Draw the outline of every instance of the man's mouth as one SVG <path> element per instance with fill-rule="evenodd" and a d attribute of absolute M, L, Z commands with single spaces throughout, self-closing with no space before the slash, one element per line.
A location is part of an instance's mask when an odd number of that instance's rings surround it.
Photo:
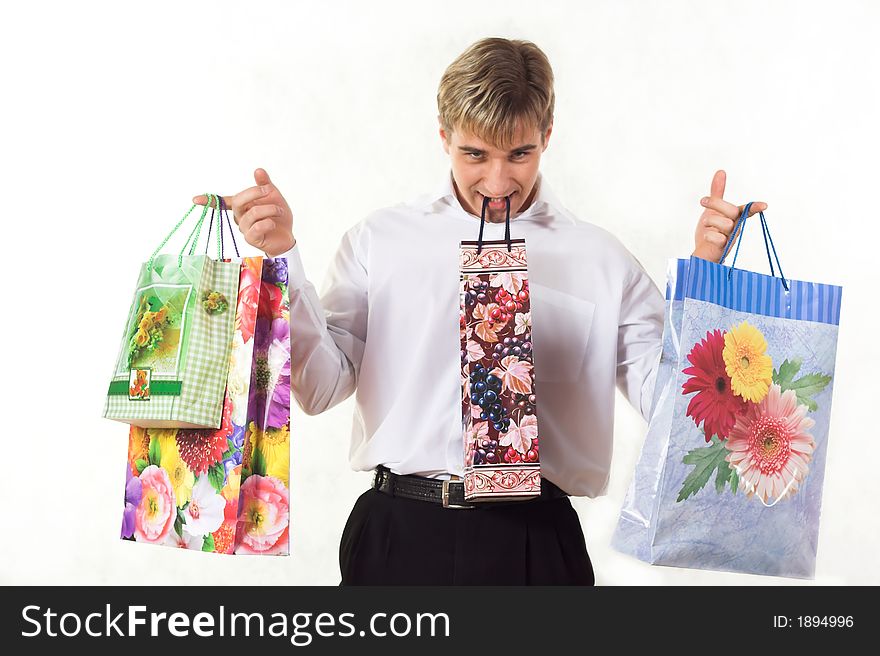
<path fill-rule="evenodd" d="M 487 198 L 489 199 L 488 208 L 492 210 L 502 210 L 506 209 L 507 203 L 506 199 L 511 198 L 511 207 L 512 205 L 512 198 L 516 193 L 516 191 L 506 196 L 494 197 L 488 197 L 478 191 L 481 199 Z"/>

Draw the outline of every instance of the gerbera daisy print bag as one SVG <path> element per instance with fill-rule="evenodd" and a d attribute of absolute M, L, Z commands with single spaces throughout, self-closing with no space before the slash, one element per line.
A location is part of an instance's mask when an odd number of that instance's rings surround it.
<path fill-rule="evenodd" d="M 225 554 L 288 555 L 289 547 L 290 343 L 287 261 L 282 258 L 251 257 L 224 261 L 236 263 L 240 281 L 234 313 L 234 336 L 226 370 L 222 421 L 220 429 L 130 428 L 123 517 L 121 537 L 125 540 Z"/>
<path fill-rule="evenodd" d="M 141 268 L 104 406 L 103 417 L 143 427 L 187 428 L 219 428 L 222 420 L 225 383 L 225 367 L 216 365 L 228 361 L 233 331 L 233 302 L 238 291 L 239 269 L 238 264 L 220 261 L 222 231 L 218 231 L 218 260 L 193 253 L 208 209 L 207 205 L 178 255 L 160 255 L 159 251 L 183 223 L 197 205 L 193 205 Z"/>
<path fill-rule="evenodd" d="M 786 279 L 782 272 L 765 217 L 759 214 L 771 272 L 771 276 L 735 269 L 736 253 L 730 267 L 692 257 L 688 263 L 683 295 L 678 364 L 673 373 L 670 429 L 651 520 L 649 562 L 665 565 L 802 578 L 814 577 L 842 290 L 839 286 Z M 737 222 L 727 249 L 744 227 L 750 203 Z"/>
<path fill-rule="evenodd" d="M 680 340 L 683 300 L 689 259 L 677 259 L 669 261 L 667 269 L 666 306 L 662 339 L 662 351 L 653 396 L 649 424 L 641 453 L 621 511 L 618 523 L 612 539 L 612 546 L 622 552 L 636 557 L 647 562 L 651 561 L 651 522 L 654 512 L 659 485 L 665 462 L 675 401 L 675 373 L 679 360 Z"/>
<path fill-rule="evenodd" d="M 540 496 L 541 486 L 537 408 L 531 335 L 531 315 L 525 239 L 510 240 L 510 204 L 508 198 L 505 240 L 483 241 L 482 236 L 488 198 L 484 201 L 478 241 L 461 241 L 460 252 L 460 331 L 461 353 L 462 417 L 465 465 L 464 485 L 466 501 L 485 501 L 526 499 Z"/>

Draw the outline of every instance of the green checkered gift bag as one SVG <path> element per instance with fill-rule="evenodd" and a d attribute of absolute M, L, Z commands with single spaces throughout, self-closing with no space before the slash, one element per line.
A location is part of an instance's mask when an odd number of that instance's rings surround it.
<path fill-rule="evenodd" d="M 235 306 L 238 292 L 240 263 L 221 262 L 221 238 L 218 230 L 218 259 L 214 260 L 205 255 L 193 255 L 208 208 L 207 204 L 179 255 L 158 255 L 160 251 L 197 206 L 193 205 L 141 268 L 133 301 L 126 322 L 119 354 L 107 394 L 103 417 L 146 428 L 220 428 L 234 326 Z"/>

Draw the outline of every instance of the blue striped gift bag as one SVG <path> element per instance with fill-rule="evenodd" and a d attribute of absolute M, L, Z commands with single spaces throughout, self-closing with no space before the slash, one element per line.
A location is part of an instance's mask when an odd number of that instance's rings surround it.
<path fill-rule="evenodd" d="M 840 286 L 785 279 L 762 212 L 759 217 L 772 275 L 765 275 L 735 268 L 738 245 L 731 266 L 715 263 L 693 257 L 678 270 L 684 283 L 674 288 L 672 299 L 680 292 L 680 319 L 668 310 L 669 333 L 677 339 L 677 350 L 663 348 L 677 363 L 658 381 L 657 400 L 636 478 L 649 478 L 649 492 L 625 505 L 615 537 L 616 546 L 648 562 L 661 565 L 804 578 L 814 576 L 842 291 Z M 744 227 L 750 203 L 737 222 L 727 249 Z"/>
<path fill-rule="evenodd" d="M 650 562 L 651 520 L 665 460 L 674 402 L 675 371 L 678 364 L 683 300 L 689 260 L 685 259 L 674 259 L 669 261 L 667 268 L 666 307 L 662 339 L 662 350 L 653 394 L 651 415 L 643 447 L 631 482 L 624 501 L 617 526 L 612 539 L 612 546 L 622 552 Z"/>

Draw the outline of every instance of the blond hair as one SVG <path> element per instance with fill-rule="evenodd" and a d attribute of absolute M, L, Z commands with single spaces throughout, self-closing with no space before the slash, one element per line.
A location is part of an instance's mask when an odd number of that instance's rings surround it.
<path fill-rule="evenodd" d="M 440 82 L 437 99 L 441 126 L 448 132 L 458 129 L 472 134 L 500 148 L 516 147 L 515 140 L 520 129 L 540 128 L 542 139 L 553 119 L 555 95 L 553 89 L 553 73 L 546 55 L 530 41 L 487 38 L 473 44 L 446 69 Z"/>

